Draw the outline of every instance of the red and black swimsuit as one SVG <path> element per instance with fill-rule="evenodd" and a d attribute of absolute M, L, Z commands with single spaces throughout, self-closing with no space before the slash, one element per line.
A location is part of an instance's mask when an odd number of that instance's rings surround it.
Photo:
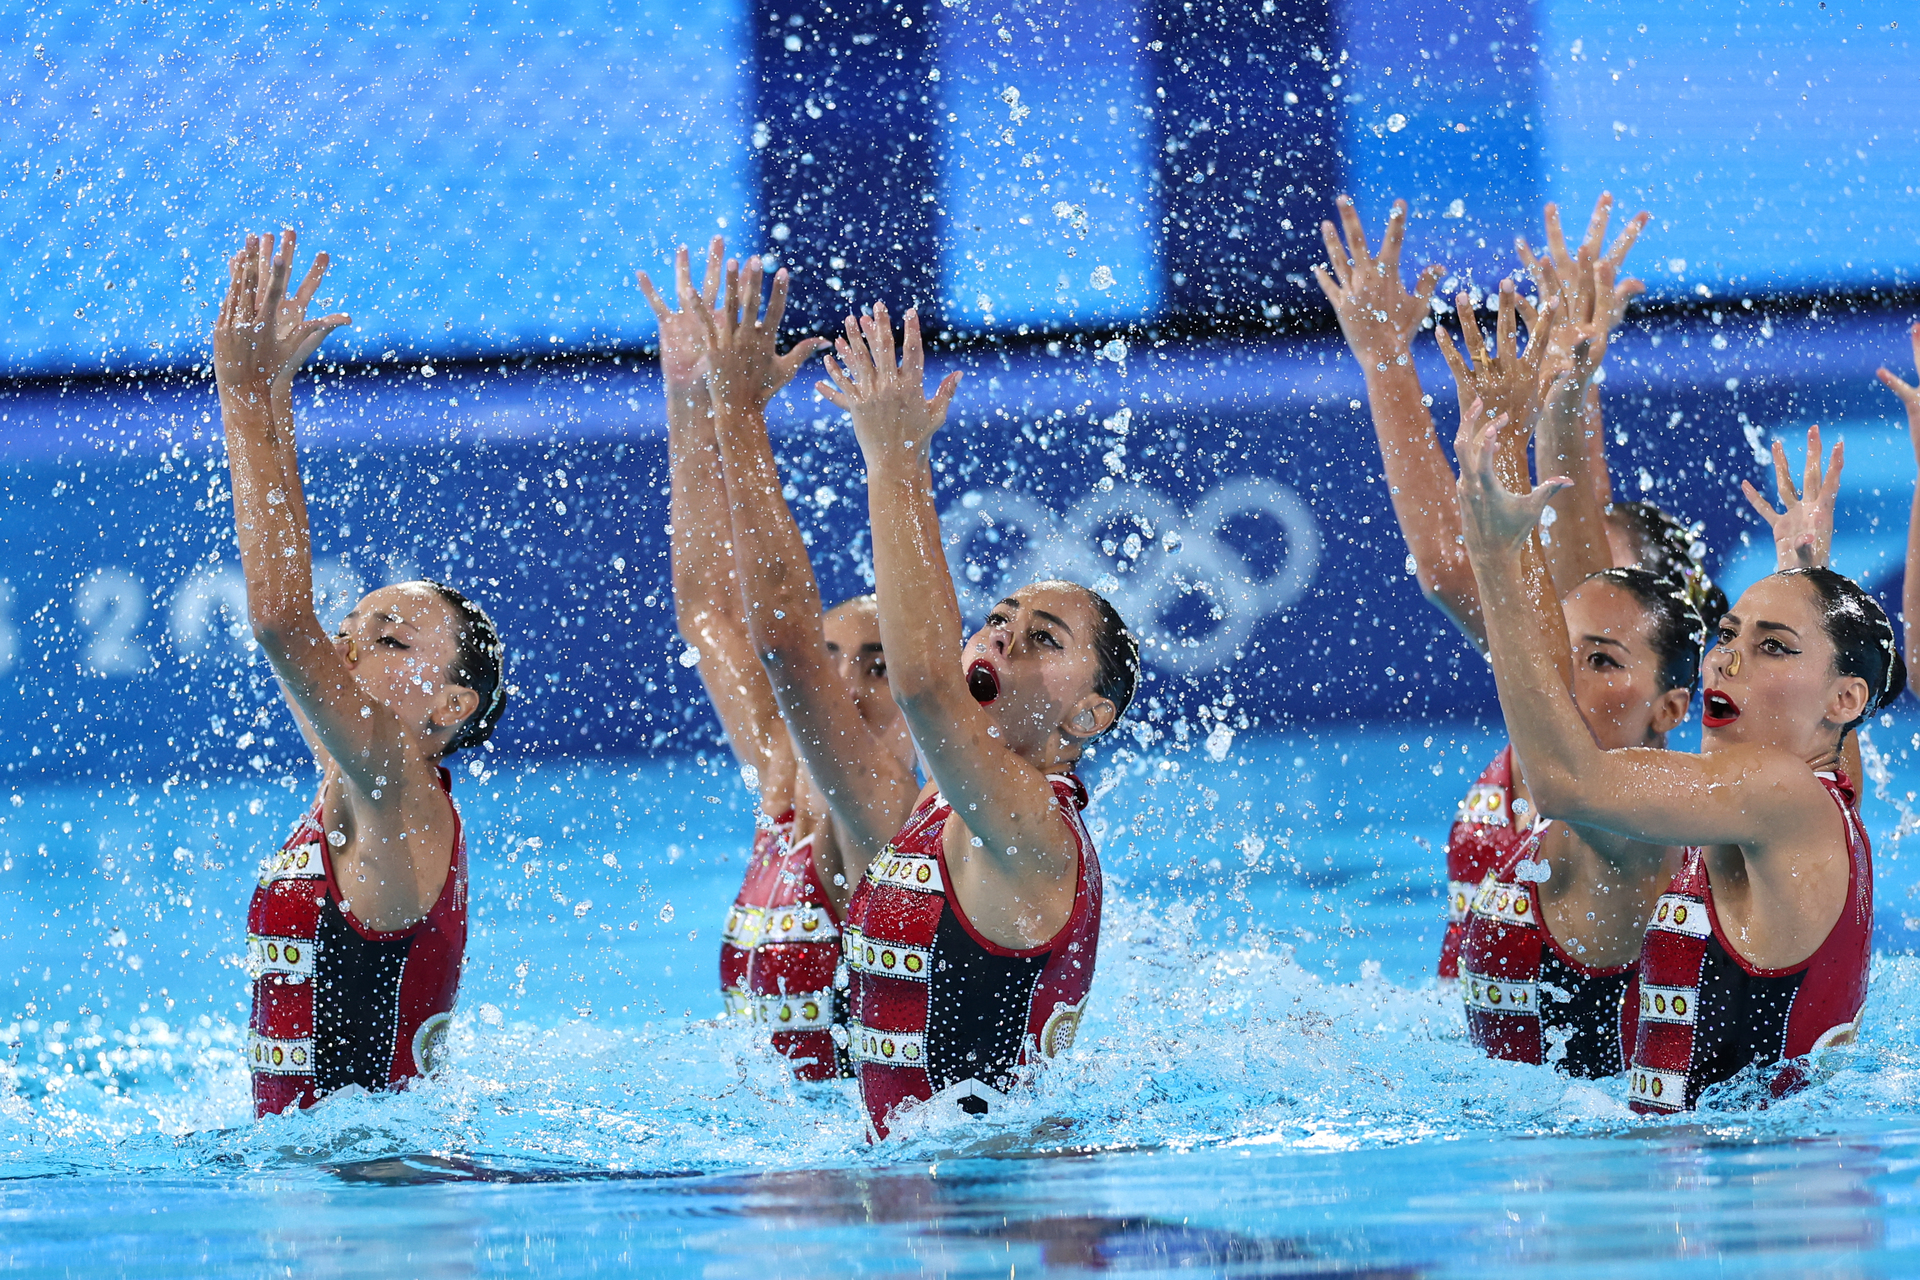
<path fill-rule="evenodd" d="M 887 848 L 874 860 L 849 904 L 843 940 L 849 979 L 851 1057 L 873 1137 L 885 1137 L 896 1111 L 939 1097 L 972 1114 L 984 1114 L 1012 1087 L 1024 1069 L 1071 1047 L 1093 978 L 1103 895 L 1101 864 L 1079 815 L 1089 800 L 1078 778 L 1053 776 L 1054 800 L 1078 850 L 1076 885 L 1070 916 L 1054 937 L 1040 947 L 1012 950 L 982 938 L 951 896 L 942 835 L 952 809 L 937 792 L 919 805 Z"/>
<path fill-rule="evenodd" d="M 407 929 L 387 932 L 367 929 L 345 908 L 335 883 L 319 800 L 279 851 L 265 863 L 248 911 L 248 970 L 254 981 L 248 1052 L 256 1117 L 311 1105 L 327 1093 L 355 1084 L 372 1091 L 384 1090 L 431 1070 L 457 997 L 467 929 L 467 873 L 463 833 L 456 805 L 453 851 L 441 893 L 426 917 Z M 442 767 L 439 784 L 450 794 L 450 774 Z"/>
<path fill-rule="evenodd" d="M 1614 1077 L 1624 1068 L 1634 1040 L 1634 965 L 1590 967 L 1567 955 L 1546 927 L 1534 883 L 1520 878 L 1521 863 L 1533 861 L 1548 823 L 1542 823 L 1488 873 L 1471 899 L 1460 961 L 1461 991 L 1470 1039 L 1490 1057 L 1536 1064 L 1548 1063 L 1571 1075 L 1588 1078 Z"/>
<path fill-rule="evenodd" d="M 824 1080 L 847 1074 L 847 1063 L 832 1034 L 835 1024 L 844 1021 L 833 984 L 840 954 L 840 919 L 814 865 L 814 836 L 792 843 L 792 811 L 758 833 L 746 880 L 730 912 L 723 942 L 722 965 L 728 1012 L 767 1026 L 774 1048 L 793 1060 L 795 1074 L 803 1080 Z"/>
<path fill-rule="evenodd" d="M 790 807 L 776 819 L 756 811 L 756 826 L 747 868 L 739 891 L 730 907 L 722 935 L 720 953 L 721 986 L 727 1014 L 752 1017 L 755 1010 L 749 994 L 748 978 L 752 951 L 759 941 L 765 906 L 786 851 L 796 815 Z"/>
<path fill-rule="evenodd" d="M 1749 965 L 1727 941 L 1714 909 L 1711 883 L 1702 850 L 1689 847 L 1684 865 L 1656 906 L 1641 954 L 1637 1041 L 1629 1073 L 1631 1106 L 1642 1113 L 1664 1113 L 1693 1108 L 1705 1087 L 1729 1079 L 1753 1063 L 1788 1063 L 1767 1078 L 1769 1089 L 1778 1097 L 1804 1085 L 1808 1076 L 1795 1062 L 1818 1049 L 1852 1040 L 1867 992 L 1873 919 L 1871 849 L 1854 803 L 1854 790 L 1844 775 L 1817 774 L 1840 811 L 1848 846 L 1849 884 L 1843 912 L 1820 947 L 1803 963 L 1770 971 Z"/>
<path fill-rule="evenodd" d="M 1524 833 L 1513 812 L 1512 748 L 1508 745 L 1497 754 L 1463 798 L 1449 834 L 1446 850 L 1449 916 L 1437 969 L 1441 979 L 1458 978 L 1460 954 L 1470 903 L 1485 875 L 1517 849 Z"/>

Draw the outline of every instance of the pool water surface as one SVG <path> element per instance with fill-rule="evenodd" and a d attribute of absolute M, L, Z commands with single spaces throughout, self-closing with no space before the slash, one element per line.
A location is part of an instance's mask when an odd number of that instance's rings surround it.
<path fill-rule="evenodd" d="M 1098 979 L 1075 1050 L 991 1119 L 909 1122 L 894 1142 L 872 1148 L 844 1086 L 799 1086 L 750 1028 L 715 1022 L 718 927 L 741 875 L 750 803 L 732 768 L 696 760 L 532 764 L 457 774 L 472 860 L 472 935 L 448 1068 L 400 1095 L 339 1094 L 308 1113 L 252 1124 L 240 1051 L 247 1008 L 242 921 L 255 867 L 307 803 L 308 780 L 185 778 L 143 787 L 67 783 L 0 790 L 0 1272 L 11 1275 L 458 1275 L 658 1272 L 722 1276 L 1131 1274 L 1404 1275 L 1554 1269 L 1554 1273 L 1907 1274 L 1920 1236 L 1916 880 L 1898 838 L 1917 724 L 1907 717 L 1873 727 L 1887 770 L 1864 811 L 1876 839 L 1877 960 L 1861 1039 L 1813 1089 L 1761 1110 L 1738 1079 L 1691 1117 L 1650 1123 L 1625 1109 L 1624 1088 L 1483 1059 L 1465 1042 L 1458 1002 L 1429 977 L 1442 922 L 1440 848 L 1458 796 L 1499 744 L 1484 727 L 1444 724 L 1273 734 L 1147 759 L 1104 757 L 1086 769 L 1109 888 Z"/>

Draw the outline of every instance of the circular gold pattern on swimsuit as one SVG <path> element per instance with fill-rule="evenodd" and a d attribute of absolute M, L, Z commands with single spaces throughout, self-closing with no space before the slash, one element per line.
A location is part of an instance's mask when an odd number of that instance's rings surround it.
<path fill-rule="evenodd" d="M 819 1020 L 820 1015 L 820 1007 L 818 1003 L 813 1001 L 809 1001 L 802 1004 L 801 1011 L 803 1018 L 810 1022 Z"/>
<path fill-rule="evenodd" d="M 1673 915 L 1673 922 L 1677 925 L 1685 925 L 1688 914 L 1687 908 L 1683 905 L 1679 905 L 1674 908 Z"/>
<path fill-rule="evenodd" d="M 924 962 L 919 955 L 909 953 L 905 959 L 904 966 L 908 972 L 917 974 L 924 968 Z"/>

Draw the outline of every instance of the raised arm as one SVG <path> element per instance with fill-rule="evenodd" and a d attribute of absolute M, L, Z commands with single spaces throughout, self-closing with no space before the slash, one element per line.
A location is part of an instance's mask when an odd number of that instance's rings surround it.
<path fill-rule="evenodd" d="M 1604 509 L 1610 495 L 1597 383 L 1612 332 L 1620 326 L 1631 298 L 1645 291 L 1641 280 L 1619 277 L 1624 261 L 1651 216 L 1643 212 L 1630 220 L 1609 249 L 1604 242 L 1612 208 L 1612 196 L 1602 192 L 1577 253 L 1569 253 L 1555 203 L 1546 205 L 1547 256 L 1537 257 L 1523 239 L 1516 243 L 1543 299 L 1557 302 L 1548 333 L 1550 360 L 1567 365 L 1569 373 L 1548 392 L 1536 439 L 1536 460 L 1540 471 L 1566 475 L 1574 483 L 1551 504 L 1557 516 L 1546 558 L 1557 589 L 1564 596 L 1592 574 L 1613 564 L 1604 522 Z"/>
<path fill-rule="evenodd" d="M 1735 747 L 1702 756 L 1654 749 L 1602 750 L 1586 729 L 1556 662 L 1555 643 L 1564 644 L 1538 610 L 1529 607 L 1524 583 L 1531 531 L 1553 493 L 1570 483 L 1562 476 L 1544 481 L 1531 495 L 1517 495 L 1499 484 L 1492 458 L 1498 422 L 1480 425 L 1475 417 L 1463 421 L 1456 449 L 1461 462 L 1459 488 L 1467 546 L 1488 618 L 1489 647 L 1503 714 L 1517 754 L 1525 761 L 1529 787 L 1539 813 L 1659 845 L 1736 844 L 1749 851 L 1830 837 L 1831 810 L 1816 803 L 1822 792 L 1807 764 L 1778 749 Z"/>
<path fill-rule="evenodd" d="M 1844 441 L 1837 442 L 1829 458 L 1823 459 L 1820 429 L 1816 423 L 1808 431 L 1803 486 L 1795 487 L 1784 446 L 1777 439 L 1771 444 L 1778 498 L 1785 510 L 1778 513 L 1754 485 L 1743 479 L 1740 486 L 1747 500 L 1770 528 L 1776 548 L 1776 572 L 1796 568 L 1829 567 L 1836 505 L 1844 461 Z"/>
<path fill-rule="evenodd" d="M 274 235 L 248 236 L 246 246 L 230 263 L 230 284 L 213 332 L 216 376 L 232 483 L 236 533 L 248 592 L 249 622 L 288 696 L 325 751 L 349 777 L 371 791 L 374 777 L 398 773 L 405 738 L 398 719 L 377 706 L 363 716 L 364 698 L 315 613 L 308 522 L 294 436 L 292 381 L 297 370 L 332 330 L 350 322 L 344 314 L 309 320 L 304 313 L 328 270 L 328 255 L 318 255 L 295 295 L 286 295 L 297 235 L 288 230 L 276 251 Z"/>
<path fill-rule="evenodd" d="M 429 725 L 408 724 L 353 676 L 353 643 L 327 636 L 314 611 L 310 538 L 295 441 L 291 389 L 295 371 L 332 330 L 349 322 L 344 314 L 309 320 L 305 312 L 326 273 L 328 258 L 319 254 L 294 296 L 286 294 L 297 238 L 288 230 L 277 249 L 273 235 L 252 236 L 231 263 L 229 287 L 213 332 L 214 360 L 233 490 L 236 534 L 247 585 L 250 623 L 304 729 L 317 744 L 328 788 L 337 780 L 344 789 L 341 805 L 329 800 L 330 839 L 336 835 L 335 879 L 359 919 L 374 928 L 397 929 L 419 918 L 440 892 L 452 847 L 452 811 L 438 781 L 439 745 L 427 735 L 462 723 L 478 706 L 473 690 L 447 686 Z M 440 683 L 445 677 L 436 670 L 424 678 Z"/>
<path fill-rule="evenodd" d="M 718 236 L 710 244 L 701 292 L 692 285 L 688 250 L 682 245 L 675 257 L 675 285 L 679 309 L 668 306 L 644 271 L 638 281 L 659 323 L 663 382 L 667 402 L 670 481 L 670 563 L 677 628 L 683 640 L 699 654 L 697 671 L 740 763 L 757 771 L 762 811 L 773 817 L 789 807 L 794 792 L 795 766 L 791 742 L 766 676 L 747 636 L 735 568 L 726 490 L 715 440 L 713 413 L 706 376 L 706 334 L 702 312 L 712 305 L 722 282 L 724 245 Z"/>
<path fill-rule="evenodd" d="M 924 368 L 917 312 L 909 310 L 898 360 L 887 310 L 876 304 L 872 318 L 858 326 L 850 319 L 847 340 L 836 344 L 844 369 L 830 357 L 821 393 L 851 414 L 868 473 L 876 587 L 889 682 L 934 781 L 979 845 L 979 853 L 1013 882 L 1060 879 L 1078 854 L 1057 815 L 1055 793 L 1043 772 L 1007 748 L 997 724 L 969 692 L 961 668 L 962 619 L 943 578 L 949 571 L 938 533 L 930 466 L 931 438 L 944 421 L 960 376 L 950 373 L 930 400 L 923 398 Z"/>
<path fill-rule="evenodd" d="M 760 314 L 762 265 L 756 256 L 742 272 L 729 263 L 722 307 L 706 316 L 716 430 L 748 636 L 764 667 L 800 758 L 831 806 L 849 884 L 885 846 L 912 805 L 919 783 L 863 718 L 828 658 L 820 595 L 799 530 L 783 497 L 765 417 L 767 403 L 826 340 L 805 338 L 783 357 L 777 353 L 777 337 L 789 285 L 785 269 L 775 275 L 764 319 Z"/>
<path fill-rule="evenodd" d="M 1315 273 L 1365 378 L 1368 403 L 1395 515 L 1412 558 L 1421 590 L 1477 647 L 1485 644 L 1472 575 L 1459 542 L 1460 527 L 1453 492 L 1453 473 L 1440 444 L 1410 355 L 1410 341 L 1426 320 L 1433 291 L 1445 268 L 1433 264 L 1423 269 L 1411 294 L 1401 280 L 1400 264 L 1407 210 L 1405 200 L 1394 203 L 1378 255 L 1372 253 L 1353 200 L 1344 196 L 1336 201 L 1346 243 L 1332 221 L 1323 222 L 1322 230 L 1331 268 L 1315 266 Z"/>
<path fill-rule="evenodd" d="M 1920 484 L 1917 484 L 1911 510 L 1907 548 L 1902 623 L 1906 662 L 1910 668 L 1920 669 L 1920 610 Z M 1920 386 L 1910 385 L 1882 366 L 1877 372 L 1880 381 L 1896 394 L 1905 409 L 1912 443 L 1920 460 Z M 1909 332 L 1915 364 L 1920 366 L 1920 324 L 1915 324 Z"/>
<path fill-rule="evenodd" d="M 1513 280 L 1506 280 L 1500 289 L 1494 346 L 1489 349 L 1467 294 L 1456 299 L 1456 314 L 1470 364 L 1445 328 L 1437 330 L 1438 343 L 1453 375 L 1463 421 L 1499 421 L 1502 425 L 1495 437 L 1493 466 L 1506 490 L 1523 495 L 1532 491 L 1527 464 L 1527 443 L 1532 426 L 1541 413 L 1543 398 L 1558 372 L 1544 335 L 1545 316 L 1530 310 L 1526 351 L 1520 352 L 1516 327 L 1518 300 Z M 1549 651 L 1557 653 L 1563 683 L 1572 679 L 1572 658 L 1558 601 L 1564 593 L 1550 577 L 1540 551 L 1538 530 L 1529 530 L 1521 584 L 1526 607 L 1540 616 L 1550 636 Z M 1547 318 L 1551 316 L 1553 301 L 1546 303 Z"/>
<path fill-rule="evenodd" d="M 1824 568 L 1830 565 L 1833 525 L 1844 459 L 1844 441 L 1837 442 L 1830 456 L 1823 460 L 1820 431 L 1817 424 L 1809 428 L 1802 487 L 1795 487 L 1784 446 L 1776 439 L 1772 445 L 1776 490 L 1784 511 L 1778 513 L 1751 483 L 1743 479 L 1740 486 L 1748 501 L 1770 527 L 1776 548 L 1776 572 L 1797 568 Z M 1858 735 L 1850 732 L 1842 741 L 1839 760 L 1849 777 L 1857 781 L 1863 777 Z"/>

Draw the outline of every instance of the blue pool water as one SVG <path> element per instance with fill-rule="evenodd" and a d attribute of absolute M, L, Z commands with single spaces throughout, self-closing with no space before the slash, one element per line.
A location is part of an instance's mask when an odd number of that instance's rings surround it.
<path fill-rule="evenodd" d="M 1458 1008 L 1428 978 L 1442 914 L 1438 853 L 1455 799 L 1497 744 L 1484 728 L 1448 724 L 1350 728 L 1260 737 L 1089 769 L 1110 890 L 1095 998 L 1075 1052 L 992 1120 L 923 1125 L 873 1149 L 843 1088 L 798 1085 L 749 1030 L 714 1023 L 717 926 L 740 876 L 749 802 L 733 770 L 689 760 L 532 765 L 458 781 L 474 865 L 473 930 L 450 1067 L 403 1095 L 340 1095 L 310 1113 L 251 1124 L 239 1048 L 247 999 L 238 943 L 254 865 L 299 813 L 308 781 L 224 777 L 126 789 L 86 783 L 0 790 L 0 1275 L 220 1276 L 583 1274 L 1002 1276 L 1053 1274 L 1400 1275 L 1537 1271 L 1604 1276 L 1684 1267 L 1738 1275 L 1911 1272 L 1920 1240 L 1920 963 L 1912 860 L 1894 835 L 1920 767 L 1919 722 L 1875 726 L 1890 769 L 1866 814 L 1876 834 L 1880 952 L 1862 1040 L 1821 1085 L 1764 1111 L 1733 1097 L 1686 1120 L 1649 1124 L 1626 1111 L 1621 1088 L 1483 1060 L 1464 1041 Z"/>

